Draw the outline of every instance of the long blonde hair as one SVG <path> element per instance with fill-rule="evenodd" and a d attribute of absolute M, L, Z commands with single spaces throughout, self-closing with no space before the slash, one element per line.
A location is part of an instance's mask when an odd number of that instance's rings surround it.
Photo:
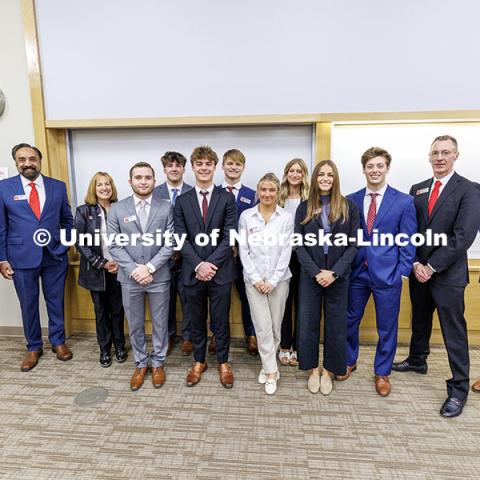
<path fill-rule="evenodd" d="M 280 186 L 279 205 L 283 208 L 288 197 L 289 193 L 288 172 L 293 165 L 298 164 L 302 171 L 303 175 L 303 179 L 302 183 L 300 187 L 300 192 L 301 200 L 307 200 L 309 193 L 309 187 L 308 168 L 304 160 L 299 158 L 295 158 L 286 163 L 284 169 L 282 181 Z"/>
<path fill-rule="evenodd" d="M 84 200 L 86 204 L 91 205 L 98 205 L 98 199 L 96 193 L 96 187 L 99 177 L 105 177 L 109 181 L 112 190 L 112 194 L 110 198 L 110 202 L 113 203 L 118 200 L 118 195 L 116 187 L 112 177 L 108 173 L 104 172 L 96 172 L 90 181 L 85 198 Z"/>
<path fill-rule="evenodd" d="M 318 183 L 318 178 L 320 170 L 323 166 L 327 165 L 331 167 L 334 175 L 333 180 L 330 198 L 330 203 L 329 222 L 332 223 L 342 219 L 342 223 L 348 221 L 349 215 L 348 200 L 341 194 L 338 170 L 334 162 L 330 160 L 321 160 L 315 167 L 312 173 L 310 190 L 307 203 L 307 210 L 306 215 L 301 223 L 306 224 L 310 222 L 312 218 L 321 213 L 322 204 L 322 200 Z"/>

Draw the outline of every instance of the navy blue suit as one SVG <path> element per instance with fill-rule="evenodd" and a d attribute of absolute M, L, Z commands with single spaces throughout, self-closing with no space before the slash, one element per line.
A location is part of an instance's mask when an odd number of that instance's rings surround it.
<path fill-rule="evenodd" d="M 181 335 L 183 340 L 190 340 L 191 336 L 191 328 L 189 314 L 184 291 L 183 285 L 180 280 L 182 259 L 181 257 L 177 260 L 170 260 L 171 277 L 170 290 L 169 312 L 168 327 L 168 334 L 169 338 L 175 337 L 176 333 L 176 314 L 177 292 L 180 297 L 182 308 L 183 317 L 182 320 L 182 330 Z M 154 195 L 157 194 L 163 199 L 170 200 L 169 190 L 166 182 L 165 182 L 154 188 Z M 183 183 L 181 191 L 178 195 L 184 194 L 192 188 L 190 184 Z"/>
<path fill-rule="evenodd" d="M 41 279 L 48 315 L 49 340 L 53 347 L 65 343 L 64 328 L 64 289 L 68 265 L 67 256 L 68 247 L 60 245 L 60 229 L 66 229 L 68 240 L 73 224 L 73 218 L 67 196 L 66 185 L 62 182 L 55 179 L 43 176 L 45 192 L 45 203 L 38 220 L 30 207 L 19 175 L 0 181 L 0 261 L 8 261 L 14 271 L 13 280 L 20 303 L 25 336 L 27 341 L 27 350 L 36 352 L 42 348 L 42 341 L 39 311 L 39 279 Z M 44 247 L 37 246 L 33 240 L 34 232 L 39 229 L 45 229 L 51 234 L 51 241 Z"/>
<path fill-rule="evenodd" d="M 182 249 L 182 269 L 180 278 L 185 288 L 185 294 L 191 314 L 191 338 L 194 348 L 194 357 L 195 361 L 204 363 L 207 343 L 207 327 L 208 303 L 210 303 L 210 320 L 211 330 L 215 333 L 217 360 L 220 364 L 228 361 L 230 337 L 229 320 L 231 285 L 236 276 L 236 272 L 230 242 L 230 230 L 237 230 L 237 219 L 235 201 L 232 195 L 218 187 L 214 187 L 212 193 L 205 223 L 203 220 L 195 187 L 178 197 L 174 210 L 174 230 L 179 235 L 186 235 L 186 240 Z M 195 269 L 202 261 L 210 262 L 218 268 L 214 277 L 209 281 L 205 282 L 197 279 Z M 215 229 L 219 229 L 219 238 L 216 246 L 210 242 L 204 246 L 199 245 L 194 241 L 197 235 L 203 233 L 209 235 Z"/>
<path fill-rule="evenodd" d="M 347 366 L 356 365 L 359 353 L 359 329 L 369 297 L 372 293 L 375 303 L 377 331 L 379 336 L 374 363 L 374 370 L 377 375 L 386 376 L 390 373 L 397 345 L 398 319 L 402 286 L 402 277 L 408 277 L 412 268 L 416 248 L 409 242 L 406 246 L 360 246 L 352 267 L 352 271 L 350 279 L 347 324 Z M 417 223 L 413 197 L 387 186 L 373 225 L 372 234 L 375 229 L 380 234 L 388 233 L 395 234 L 403 233 L 411 237 L 417 230 Z M 360 221 L 364 239 L 369 242 L 372 237 L 368 233 L 364 211 L 364 201 L 366 193 L 365 188 L 348 196 L 357 205 L 360 212 Z"/>
<path fill-rule="evenodd" d="M 245 287 L 242 265 L 239 254 L 235 259 L 235 263 L 237 271 L 237 276 L 235 280 L 235 285 L 240 299 L 241 305 L 242 320 L 245 334 L 247 337 L 256 335 L 255 330 L 251 316 L 251 314 Z M 237 215 L 237 222 L 243 211 L 256 205 L 256 192 L 252 189 L 243 185 L 242 185 L 239 191 L 236 199 Z"/>

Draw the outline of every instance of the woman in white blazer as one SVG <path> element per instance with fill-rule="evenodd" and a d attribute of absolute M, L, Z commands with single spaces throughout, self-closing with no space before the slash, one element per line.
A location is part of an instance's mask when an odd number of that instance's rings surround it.
<path fill-rule="evenodd" d="M 277 382 L 280 376 L 276 358 L 281 336 L 281 328 L 291 275 L 289 265 L 292 249 L 289 239 L 293 232 L 294 226 L 293 216 L 278 205 L 280 182 L 273 173 L 267 173 L 259 181 L 257 187 L 258 204 L 242 213 L 239 220 L 239 233 L 241 237 L 239 244 L 239 254 L 242 262 L 246 291 L 257 336 L 258 348 L 262 363 L 262 368 L 258 376 L 258 382 L 264 385 L 266 394 L 274 394 L 277 388 Z"/>

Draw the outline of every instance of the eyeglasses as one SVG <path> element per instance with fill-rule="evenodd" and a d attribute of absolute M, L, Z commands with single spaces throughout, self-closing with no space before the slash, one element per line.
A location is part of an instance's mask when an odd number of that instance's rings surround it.
<path fill-rule="evenodd" d="M 446 157 L 456 153 L 455 151 L 445 150 L 441 150 L 443 151 L 433 151 L 429 153 L 429 156 L 432 157 L 436 158 L 439 157 Z"/>

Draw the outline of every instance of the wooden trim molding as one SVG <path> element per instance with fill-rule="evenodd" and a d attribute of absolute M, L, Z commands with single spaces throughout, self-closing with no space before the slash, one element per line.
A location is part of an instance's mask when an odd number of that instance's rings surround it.
<path fill-rule="evenodd" d="M 315 153 L 314 158 L 315 164 L 322 160 L 330 159 L 331 153 L 331 146 L 332 122 L 318 122 L 315 126 Z"/>

